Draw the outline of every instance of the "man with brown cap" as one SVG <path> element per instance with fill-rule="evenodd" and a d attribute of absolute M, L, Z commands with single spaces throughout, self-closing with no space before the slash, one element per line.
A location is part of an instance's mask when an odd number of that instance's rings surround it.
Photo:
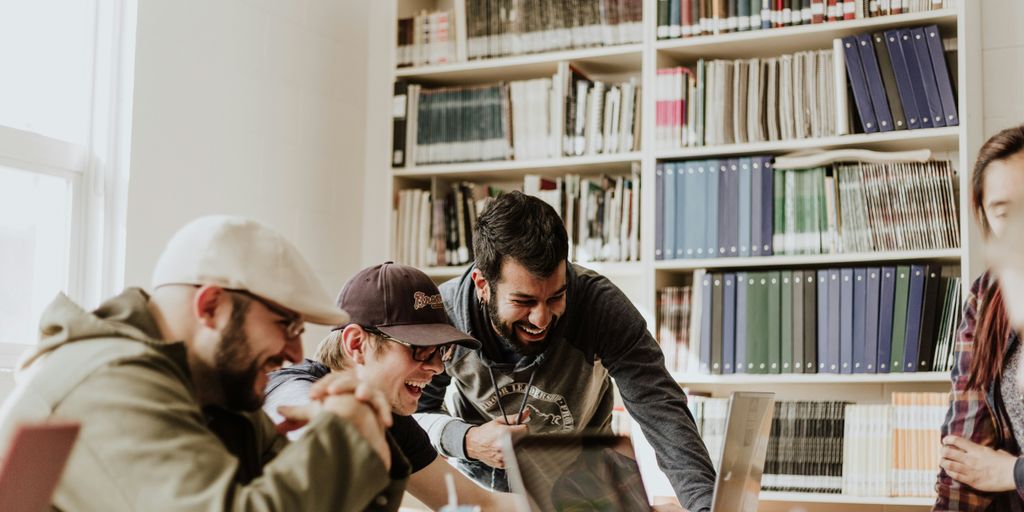
<path fill-rule="evenodd" d="M 279 368 L 284 361 L 300 361 L 303 323 L 337 324 L 347 321 L 347 315 L 334 306 L 304 259 L 281 235 L 257 223 L 237 217 L 210 216 L 189 223 L 172 237 L 155 268 L 151 293 L 131 287 L 90 314 L 61 294 L 43 314 L 40 343 L 18 368 L 17 387 L 0 411 L 0 442 L 5 444 L 16 423 L 58 418 L 80 422 L 80 434 L 53 498 L 53 507 L 64 510 L 136 511 L 141 510 L 324 510 L 398 509 L 408 469 L 401 457 L 394 458 L 382 429 L 391 423 L 390 408 L 381 393 L 345 374 L 333 375 L 310 391 L 314 402 L 288 412 L 293 423 L 309 422 L 305 436 L 290 444 L 260 409 L 267 372 Z"/>
<path fill-rule="evenodd" d="M 307 404 L 310 387 L 333 371 L 353 368 L 360 379 L 383 391 L 394 415 L 388 434 L 411 464 L 408 491 L 431 508 L 438 509 L 448 501 L 442 484 L 445 473 L 453 474 L 459 502 L 481 505 L 488 510 L 512 509 L 513 502 L 506 495 L 488 492 L 460 474 L 438 456 L 427 435 L 410 416 L 415 410 L 423 388 L 436 375 L 444 371 L 443 362 L 457 345 L 476 350 L 480 346 L 478 341 L 450 325 L 437 287 L 427 275 L 415 268 L 388 262 L 362 270 L 347 282 L 338 297 L 338 306 L 350 314 L 349 322 L 334 329 L 319 345 L 316 360 L 308 359 L 302 363 L 277 371 L 270 376 L 264 409 L 277 423 L 288 420 L 278 412 L 288 412 L 290 406 Z M 303 435 L 300 430 L 288 433 L 293 438 Z"/>

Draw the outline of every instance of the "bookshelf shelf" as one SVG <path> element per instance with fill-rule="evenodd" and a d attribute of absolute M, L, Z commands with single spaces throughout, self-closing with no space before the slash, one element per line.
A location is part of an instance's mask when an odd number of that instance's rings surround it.
<path fill-rule="evenodd" d="M 391 168 L 394 177 L 461 177 L 518 178 L 526 174 L 554 174 L 620 171 L 628 172 L 631 164 L 641 160 L 643 154 L 636 152 L 625 153 L 517 161 L 511 160 L 420 166 L 405 168 Z"/>
<path fill-rule="evenodd" d="M 896 506 L 932 506 L 935 501 L 935 497 L 864 497 L 836 494 L 785 492 L 762 491 L 759 496 L 760 502 L 788 502 L 869 505 Z"/>
<path fill-rule="evenodd" d="M 961 279 L 961 296 L 981 269 L 977 232 L 969 218 L 970 171 L 984 132 L 979 116 L 969 115 L 982 105 L 980 1 L 959 0 L 940 10 L 678 39 L 656 39 L 659 1 L 643 0 L 643 43 L 577 49 L 414 67 L 395 67 L 393 63 L 382 63 L 393 79 L 424 87 L 491 84 L 539 78 L 565 79 L 564 73 L 556 77 L 560 63 L 569 62 L 591 79 L 609 86 L 628 80 L 639 87 L 640 151 L 616 154 L 391 167 L 392 153 L 366 174 L 385 178 L 380 201 L 391 206 L 386 215 L 395 224 L 399 190 L 419 189 L 437 197 L 454 193 L 453 184 L 464 182 L 507 190 L 523 185 L 525 175 L 539 175 L 549 180 L 566 175 L 629 174 L 639 167 L 638 225 L 641 261 L 631 262 L 585 262 L 579 264 L 611 278 L 647 319 L 650 332 L 658 334 L 662 292 L 669 287 L 693 287 L 691 273 L 699 268 L 714 272 L 793 270 L 935 263 Z M 732 258 L 654 260 L 658 212 L 657 169 L 663 160 L 708 160 L 846 148 L 886 151 L 932 150 L 932 159 L 951 161 L 959 182 L 954 188 L 960 249 Z M 832 50 L 834 38 L 932 24 L 940 26 L 947 50 L 956 52 L 949 62 L 960 126 L 724 145 L 659 149 L 657 132 L 659 69 L 693 65 L 697 60 L 771 58 L 802 51 Z M 780 401 L 833 400 L 864 404 L 889 404 L 893 392 L 948 392 L 949 372 L 870 374 L 747 374 L 713 375 L 676 372 L 671 377 L 682 385 L 719 399 L 736 390 L 773 390 Z M 853 511 L 914 510 L 931 508 L 933 497 L 896 497 L 762 491 L 762 510 Z M 394 0 L 396 15 L 406 17 L 426 9 L 458 11 L 459 0 Z M 464 274 L 468 265 L 423 268 L 437 283 Z M 389 255 L 405 245 L 394 235 L 389 236 Z M 666 482 L 658 489 L 665 494 L 674 494 Z M 854 96 L 849 96 L 847 110 L 855 110 Z M 552 110 L 553 114 L 565 116 L 567 110 Z"/>
<path fill-rule="evenodd" d="M 945 372 L 919 372 L 915 373 L 865 374 L 742 374 L 720 375 L 673 373 L 673 377 L 679 384 L 709 384 L 732 385 L 767 384 L 796 384 L 817 385 L 834 384 L 838 385 L 853 384 L 925 383 L 948 383 L 950 378 L 949 373 Z"/>
<path fill-rule="evenodd" d="M 399 68 L 395 70 L 395 78 L 434 84 L 463 84 L 513 80 L 550 75 L 556 71 L 557 64 L 562 61 L 571 61 L 589 73 L 604 74 L 639 73 L 641 68 L 643 44 L 630 44 L 542 53 L 429 66 Z"/>
<path fill-rule="evenodd" d="M 676 159 L 714 157 L 726 155 L 779 154 L 801 150 L 846 148 L 853 147 L 886 151 L 900 151 L 920 149 L 929 149 L 935 152 L 955 151 L 958 146 L 960 127 L 948 127 L 867 134 L 862 133 L 830 137 L 701 147 L 659 150 L 654 155 L 659 159 Z"/>
<path fill-rule="evenodd" d="M 681 61 L 694 61 L 700 58 L 710 59 L 739 57 L 744 58 L 764 57 L 805 50 L 830 48 L 834 38 L 868 32 L 879 31 L 901 26 L 938 24 L 944 31 L 956 30 L 956 9 L 944 9 L 934 11 L 886 16 L 773 29 L 658 41 L 655 46 L 659 54 L 666 55 Z"/>
<path fill-rule="evenodd" d="M 645 269 L 641 262 L 578 262 L 579 265 L 609 277 L 638 277 L 644 275 Z M 459 266 L 427 267 L 421 269 L 430 277 L 434 279 L 445 279 L 462 275 L 468 269 L 468 265 L 461 265 Z"/>
<path fill-rule="evenodd" d="M 911 251 L 903 252 L 808 255 L 776 256 L 745 258 L 721 258 L 659 261 L 654 264 L 657 270 L 678 271 L 690 271 L 698 269 L 723 269 L 732 268 L 808 266 L 829 265 L 841 265 L 853 263 L 871 263 L 880 265 L 887 262 L 894 262 L 920 260 L 956 262 L 961 258 L 961 249 L 945 249 L 941 250 Z"/>

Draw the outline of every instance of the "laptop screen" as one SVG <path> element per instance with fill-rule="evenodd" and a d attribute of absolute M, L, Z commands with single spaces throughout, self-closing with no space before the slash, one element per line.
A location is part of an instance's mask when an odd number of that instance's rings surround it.
<path fill-rule="evenodd" d="M 650 511 L 647 497 L 629 438 L 603 434 L 553 434 L 522 437 L 512 443 L 513 457 L 507 457 L 509 482 L 514 492 L 528 497 L 530 510 L 551 511 Z"/>

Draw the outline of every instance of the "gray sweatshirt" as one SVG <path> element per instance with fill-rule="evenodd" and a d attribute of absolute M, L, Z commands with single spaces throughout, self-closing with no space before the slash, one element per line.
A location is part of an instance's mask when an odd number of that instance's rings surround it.
<path fill-rule="evenodd" d="M 449 317 L 456 327 L 482 341 L 480 351 L 457 346 L 454 356 L 446 364 L 446 372 L 435 377 L 422 395 L 416 417 L 440 453 L 456 459 L 462 469 L 480 482 L 497 490 L 508 490 L 504 472 L 469 459 L 465 451 L 465 435 L 469 428 L 502 416 L 497 396 L 510 418 L 518 412 L 528 388 L 526 407 L 531 413 L 528 426 L 531 433 L 610 431 L 613 402 L 612 377 L 616 382 L 627 411 L 640 426 L 656 452 L 658 463 L 669 479 L 681 504 L 692 512 L 711 509 L 715 472 L 686 404 L 685 396 L 666 370 L 662 352 L 647 329 L 645 320 L 621 291 L 606 278 L 575 264 L 568 267 L 567 308 L 549 334 L 549 347 L 537 357 L 522 357 L 512 350 L 510 344 L 494 331 L 483 307 L 476 296 L 469 272 L 440 286 Z"/>

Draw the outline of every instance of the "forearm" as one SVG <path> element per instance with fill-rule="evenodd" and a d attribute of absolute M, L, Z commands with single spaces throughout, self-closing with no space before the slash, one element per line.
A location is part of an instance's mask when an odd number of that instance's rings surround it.
<path fill-rule="evenodd" d="M 412 415 L 428 435 L 434 448 L 445 457 L 452 457 L 462 459 L 471 459 L 466 451 L 465 439 L 467 432 L 473 425 L 443 413 L 427 413 L 423 412 Z"/>

